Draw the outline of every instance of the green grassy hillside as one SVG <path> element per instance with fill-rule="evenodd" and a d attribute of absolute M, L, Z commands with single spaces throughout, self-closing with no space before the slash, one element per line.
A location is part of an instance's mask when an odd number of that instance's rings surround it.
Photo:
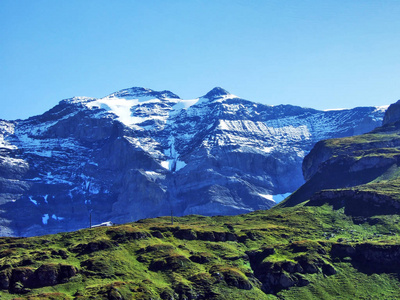
<path fill-rule="evenodd" d="M 399 215 L 385 215 L 362 218 L 345 215 L 343 209 L 334 210 L 328 204 L 316 207 L 300 206 L 260 211 L 234 217 L 213 217 L 191 216 L 179 218 L 171 226 L 169 218 L 158 218 L 117 226 L 82 230 L 75 232 L 32 238 L 1 238 L 0 243 L 0 270 L 1 299 L 246 299 L 335 299 L 364 298 L 395 299 L 400 292 L 398 269 L 400 262 Z"/>

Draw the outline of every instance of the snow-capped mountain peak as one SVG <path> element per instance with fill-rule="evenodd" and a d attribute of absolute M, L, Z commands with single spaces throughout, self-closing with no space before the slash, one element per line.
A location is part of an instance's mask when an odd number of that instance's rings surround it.
<path fill-rule="evenodd" d="M 124 89 L 99 99 L 91 99 L 91 101 L 86 100 L 82 102 L 88 109 L 100 109 L 104 112 L 97 116 L 102 117 L 106 113 L 115 115 L 120 122 L 129 127 L 139 129 L 137 125 L 147 122 L 157 120 L 165 123 L 165 122 L 168 117 L 168 112 L 178 103 L 182 101 L 176 94 L 166 90 L 160 92 L 145 88 L 137 87 L 133 87 L 128 89 Z"/>
<path fill-rule="evenodd" d="M 223 98 L 236 98 L 237 96 L 231 94 L 227 91 L 224 89 L 220 87 L 215 87 L 205 95 L 201 98 L 206 98 L 212 101 L 215 100 Z"/>
<path fill-rule="evenodd" d="M 151 89 L 139 87 L 131 87 L 133 88 L 124 89 L 109 95 L 108 98 L 122 98 L 126 99 L 137 98 L 146 98 L 155 99 L 153 98 L 161 99 L 165 99 L 169 98 L 176 99 L 180 99 L 180 97 L 175 94 L 171 92 L 166 90 L 162 91 L 155 91 Z"/>
<path fill-rule="evenodd" d="M 133 87 L 116 92 L 102 98 L 77 97 L 61 101 L 58 105 L 42 115 L 23 120 L 0 122 L 0 224 L 0 235 L 34 235 L 82 228 L 88 225 L 88 212 L 92 211 L 94 222 L 112 221 L 118 223 L 170 214 L 172 209 L 175 215 L 196 214 L 210 215 L 243 213 L 257 209 L 269 209 L 278 196 L 293 192 L 304 182 L 301 167 L 302 160 L 316 142 L 322 139 L 347 136 L 366 132 L 382 124 L 384 108 L 367 107 L 333 111 L 321 111 L 287 105 L 269 106 L 241 99 L 221 88 L 215 88 L 202 97 L 187 100 L 181 99 L 172 92 Z"/>

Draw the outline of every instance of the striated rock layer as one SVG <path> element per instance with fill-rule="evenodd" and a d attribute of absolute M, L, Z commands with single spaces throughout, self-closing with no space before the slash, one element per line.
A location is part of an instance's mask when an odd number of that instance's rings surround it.
<path fill-rule="evenodd" d="M 0 235 L 30 236 L 78 229 L 89 226 L 90 215 L 93 224 L 109 221 L 120 223 L 164 215 L 202 214 L 207 215 L 229 215 L 270 208 L 304 183 L 301 166 L 304 157 L 317 141 L 328 138 L 349 136 L 370 131 L 381 124 L 386 107 L 361 107 L 347 110 L 321 111 L 288 105 L 268 106 L 241 99 L 217 87 L 202 97 L 184 101 L 170 91 L 159 92 L 142 88 L 129 88 L 100 99 L 81 97 L 64 100 L 43 115 L 32 117 L 26 120 L 0 121 Z"/>

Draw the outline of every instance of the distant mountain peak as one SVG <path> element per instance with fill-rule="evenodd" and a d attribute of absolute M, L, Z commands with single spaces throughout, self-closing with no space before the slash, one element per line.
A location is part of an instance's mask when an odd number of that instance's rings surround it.
<path fill-rule="evenodd" d="M 202 97 L 206 98 L 211 99 L 211 100 L 223 96 L 232 95 L 229 92 L 224 89 L 220 87 L 215 87 L 205 95 Z"/>
<path fill-rule="evenodd" d="M 132 87 L 130 88 L 121 90 L 110 95 L 108 96 L 120 98 L 129 97 L 138 97 L 151 96 L 157 98 L 169 98 L 180 99 L 180 97 L 173 93 L 167 90 L 159 91 L 155 91 L 151 89 L 140 87 Z"/>
<path fill-rule="evenodd" d="M 302 159 L 317 141 L 364 133 L 382 124 L 383 111 L 372 107 L 341 111 L 325 112 L 288 105 L 268 106 L 242 99 L 221 88 L 214 88 L 204 96 L 185 100 L 168 91 L 131 87 L 100 98 L 77 97 L 65 100 L 42 115 L 15 122 L 0 122 L 0 203 L 5 203 L 0 209 L 0 235 L 30 236 L 83 228 L 88 226 L 88 211 L 93 210 L 93 222 L 99 224 L 107 221 L 123 223 L 146 218 L 167 215 L 173 210 L 175 216 L 194 214 L 214 215 L 239 214 L 254 210 L 267 209 L 303 184 Z M 29 211 L 29 216 L 22 215 L 24 211 Z"/>

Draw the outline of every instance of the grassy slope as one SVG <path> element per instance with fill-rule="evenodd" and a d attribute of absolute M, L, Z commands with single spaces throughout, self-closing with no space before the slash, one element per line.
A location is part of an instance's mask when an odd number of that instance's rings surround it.
<path fill-rule="evenodd" d="M 11 294 L 5 290 L 0 293 L 1 299 L 12 299 L 19 297 L 34 299 L 88 299 L 116 299 L 112 295 L 122 296 L 126 299 L 168 299 L 167 295 L 196 295 L 202 299 L 274 299 L 278 296 L 285 299 L 336 299 L 380 297 L 389 299 L 400 293 L 399 281 L 396 274 L 390 272 L 382 273 L 361 272 L 350 258 L 336 258 L 331 253 L 332 244 L 340 242 L 354 245 L 369 243 L 399 245 L 400 217 L 396 215 L 375 217 L 355 221 L 350 217 L 326 205 L 319 207 L 308 207 L 302 206 L 261 211 L 235 217 L 212 217 L 190 216 L 175 219 L 175 225 L 170 225 L 168 218 L 159 218 L 108 228 L 86 229 L 75 232 L 41 237 L 21 239 L 4 238 L 0 240 L 0 263 L 2 271 L 20 267 L 36 269 L 43 264 L 58 263 L 73 265 L 78 269 L 78 274 L 65 283 L 41 288 L 33 288 L 24 295 Z M 259 251 L 274 248 L 274 253 L 264 258 L 262 262 L 263 266 L 279 266 L 286 262 L 296 262 L 306 258 L 309 262 L 321 261 L 336 268 L 337 274 L 326 276 L 320 269 L 315 273 L 307 273 L 300 275 L 311 284 L 278 291 L 276 295 L 264 293 L 261 289 L 261 283 L 256 279 L 247 254 L 253 250 Z M 178 232 L 185 232 L 189 230 L 200 236 L 205 233 L 228 232 L 235 234 L 239 241 L 218 241 L 178 238 Z M 104 250 L 87 251 L 81 248 L 90 241 L 103 245 Z M 64 250 L 67 258 L 63 259 L 57 254 L 59 250 Z M 217 272 L 224 275 L 225 280 L 218 280 Z M 195 260 L 194 256 L 202 258 L 202 262 Z"/>

